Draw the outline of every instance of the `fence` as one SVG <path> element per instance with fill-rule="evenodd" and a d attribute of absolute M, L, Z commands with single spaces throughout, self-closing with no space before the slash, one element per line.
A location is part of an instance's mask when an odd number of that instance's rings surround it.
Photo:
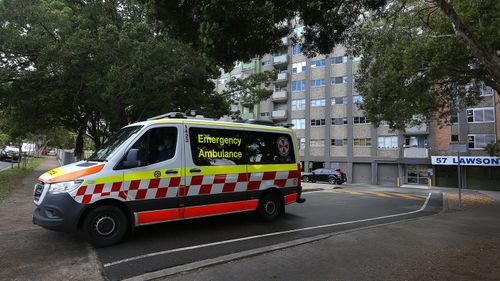
<path fill-rule="evenodd" d="M 58 149 L 56 151 L 56 156 L 62 165 L 66 165 L 75 162 L 74 151 L 70 150 Z"/>

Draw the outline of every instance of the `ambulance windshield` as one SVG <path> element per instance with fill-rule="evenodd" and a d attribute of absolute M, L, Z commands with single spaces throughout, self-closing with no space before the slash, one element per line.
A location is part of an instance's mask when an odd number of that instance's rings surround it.
<path fill-rule="evenodd" d="M 90 156 L 87 160 L 90 161 L 106 161 L 109 156 L 122 144 L 126 141 L 133 135 L 139 131 L 143 126 L 131 126 L 123 128 L 115 134 L 103 145 Z"/>

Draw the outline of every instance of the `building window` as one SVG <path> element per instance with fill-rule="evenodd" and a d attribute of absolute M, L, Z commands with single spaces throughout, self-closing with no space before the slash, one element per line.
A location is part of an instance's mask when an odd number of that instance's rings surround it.
<path fill-rule="evenodd" d="M 347 56 L 340 56 L 336 57 L 332 57 L 331 59 L 331 63 L 332 65 L 335 64 L 339 64 L 346 63 L 347 61 Z"/>
<path fill-rule="evenodd" d="M 269 112 L 262 112 L 261 111 L 260 116 L 263 117 L 271 116 L 271 113 Z"/>
<path fill-rule="evenodd" d="M 342 96 L 344 97 L 335 97 L 331 98 L 331 105 L 342 104 L 347 104 L 347 96 Z"/>
<path fill-rule="evenodd" d="M 331 83 L 332 85 L 339 84 L 343 84 L 348 83 L 348 77 L 346 76 L 341 76 L 337 77 L 332 77 L 331 79 Z"/>
<path fill-rule="evenodd" d="M 299 145 L 299 149 L 302 150 L 306 149 L 305 148 L 305 138 L 301 137 L 302 138 L 298 138 Z"/>
<path fill-rule="evenodd" d="M 470 109 L 467 110 L 467 118 L 469 123 L 479 123 L 490 122 L 494 122 L 494 109 L 495 108 L 491 107 L 490 108 L 486 108 Z"/>
<path fill-rule="evenodd" d="M 353 61 L 358 62 L 356 61 L 360 61 L 362 57 L 360 56 L 355 56 L 354 58 L 353 56 Z"/>
<path fill-rule="evenodd" d="M 305 129 L 305 119 L 292 119 L 291 121 L 293 125 L 292 129 Z"/>
<path fill-rule="evenodd" d="M 267 65 L 271 65 L 272 64 L 272 60 L 265 60 L 267 61 L 263 61 L 262 64 L 263 66 Z"/>
<path fill-rule="evenodd" d="M 493 94 L 493 89 L 491 87 L 487 86 L 483 83 L 482 84 L 480 89 L 481 95 L 482 96 L 492 96 Z"/>
<path fill-rule="evenodd" d="M 334 118 L 330 119 L 332 120 L 332 125 L 341 125 L 348 124 L 348 122 L 347 117 L 342 117 L 344 118 Z"/>
<path fill-rule="evenodd" d="M 342 145 L 347 144 L 347 139 L 331 139 L 331 146 L 344 146 Z"/>
<path fill-rule="evenodd" d="M 383 137 L 378 137 L 378 148 L 383 149 L 397 149 L 398 147 L 398 137 L 396 136 L 381 136 Z"/>
<path fill-rule="evenodd" d="M 310 142 L 310 146 L 313 147 L 324 147 L 325 143 L 324 139 L 311 139 Z"/>
<path fill-rule="evenodd" d="M 325 125 L 325 119 L 311 119 L 311 126 L 320 126 Z"/>
<path fill-rule="evenodd" d="M 292 100 L 291 105 L 292 111 L 301 110 L 305 110 L 306 99 L 298 99 L 296 100 Z"/>
<path fill-rule="evenodd" d="M 301 46 L 298 44 L 297 44 L 293 46 L 293 55 L 298 55 L 302 54 Z"/>
<path fill-rule="evenodd" d="M 454 124 L 458 123 L 458 112 L 454 112 L 452 113 L 451 113 L 450 117 L 450 121 L 453 125 Z"/>
<path fill-rule="evenodd" d="M 364 96 L 358 95 L 354 95 L 353 98 L 353 103 L 362 103 L 364 98 L 362 97 Z"/>
<path fill-rule="evenodd" d="M 301 80 L 299 81 L 292 81 L 292 92 L 294 92 L 305 91 L 306 87 L 306 80 Z"/>
<path fill-rule="evenodd" d="M 457 135 L 451 135 L 451 142 L 458 142 L 459 140 L 459 136 Z"/>
<path fill-rule="evenodd" d="M 298 73 L 305 72 L 307 69 L 306 62 L 299 62 L 297 63 L 293 63 L 292 66 L 292 72 L 294 73 Z"/>
<path fill-rule="evenodd" d="M 471 149 L 484 149 L 485 146 L 490 143 L 494 143 L 496 140 L 496 135 L 494 134 L 475 134 L 473 135 L 468 135 L 468 147 Z"/>
<path fill-rule="evenodd" d="M 312 107 L 320 107 L 325 106 L 325 99 L 314 99 L 310 101 L 311 108 Z"/>
<path fill-rule="evenodd" d="M 368 119 L 365 117 L 353 117 L 353 123 L 356 124 L 365 124 L 369 123 Z"/>
<path fill-rule="evenodd" d="M 311 61 L 311 68 L 322 67 L 326 66 L 325 65 L 325 59 L 321 59 L 323 60 L 319 60 Z"/>
<path fill-rule="evenodd" d="M 353 141 L 353 145 L 356 146 L 371 146 L 371 138 L 354 138 Z"/>
<path fill-rule="evenodd" d="M 311 87 L 318 87 L 325 86 L 325 80 L 323 79 L 319 79 L 317 80 L 311 80 Z"/>

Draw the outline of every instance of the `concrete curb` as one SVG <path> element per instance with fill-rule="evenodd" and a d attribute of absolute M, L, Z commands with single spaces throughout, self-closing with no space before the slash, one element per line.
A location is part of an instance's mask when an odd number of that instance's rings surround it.
<path fill-rule="evenodd" d="M 4 167 L 6 168 L 0 169 L 0 172 L 10 169 L 12 167 Z"/>
<path fill-rule="evenodd" d="M 423 219 L 432 216 L 440 214 L 442 212 L 437 212 L 437 213 L 420 217 L 405 219 L 398 221 L 379 224 L 355 228 L 343 231 L 327 233 L 311 237 L 303 238 L 290 241 L 269 246 L 240 252 L 205 260 L 182 265 L 147 273 L 137 276 L 122 280 L 128 281 L 151 280 L 184 273 L 198 269 L 201 269 L 206 267 L 225 263 L 271 252 L 314 242 L 336 236 L 353 232 L 381 227 L 396 224 Z"/>

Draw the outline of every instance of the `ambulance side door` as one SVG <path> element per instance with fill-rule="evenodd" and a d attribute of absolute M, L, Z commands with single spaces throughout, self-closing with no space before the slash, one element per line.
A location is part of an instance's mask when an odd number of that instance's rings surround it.
<path fill-rule="evenodd" d="M 132 150 L 136 150 L 138 160 L 136 164 L 130 167 L 124 164 L 122 168 L 124 181 L 123 190 L 126 195 L 126 202 L 135 216 L 135 225 L 142 225 L 180 219 L 179 207 L 180 203 L 179 190 L 185 181 L 183 168 L 184 158 L 184 129 L 182 124 L 174 124 L 166 123 L 152 125 L 129 147 L 128 151 Z"/>
<path fill-rule="evenodd" d="M 209 127 L 203 125 L 190 124 L 186 125 L 188 142 L 186 148 L 185 168 L 186 176 L 186 184 L 182 192 L 184 196 L 184 210 L 182 210 L 184 218 L 200 217 L 248 210 L 248 194 L 247 189 L 249 177 L 247 171 L 243 132 L 242 130 L 217 126 Z M 228 140 L 232 143 L 220 143 Z M 223 153 L 229 153 L 232 157 Z"/>

